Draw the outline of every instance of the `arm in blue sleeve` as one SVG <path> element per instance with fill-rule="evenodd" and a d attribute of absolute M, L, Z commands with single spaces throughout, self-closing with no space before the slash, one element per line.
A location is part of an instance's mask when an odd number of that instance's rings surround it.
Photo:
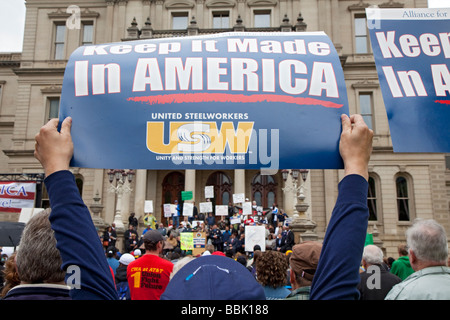
<path fill-rule="evenodd" d="M 73 299 L 85 300 L 98 299 L 117 299 L 117 294 L 111 272 L 100 241 L 89 211 L 80 196 L 73 174 L 69 171 L 58 171 L 48 176 L 44 181 L 49 195 L 51 209 L 50 220 L 57 242 L 57 248 L 59 249 L 63 262 L 62 267 L 65 271 L 68 266 L 74 265 L 80 268 L 81 285 L 79 290 L 75 288 L 71 290 L 71 295 Z"/>
<path fill-rule="evenodd" d="M 338 187 L 339 193 L 326 233 L 318 266 L 312 283 L 310 300 L 334 300 L 355 299 L 359 299 L 359 292 L 357 286 L 360 281 L 359 270 L 366 236 L 369 214 L 367 204 L 368 183 L 361 175 L 348 175 L 340 182 Z"/>

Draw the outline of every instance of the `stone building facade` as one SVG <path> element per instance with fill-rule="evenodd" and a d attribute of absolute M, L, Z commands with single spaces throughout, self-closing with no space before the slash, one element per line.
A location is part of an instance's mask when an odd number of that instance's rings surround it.
<path fill-rule="evenodd" d="M 371 215 L 368 231 L 388 256 L 397 257 L 396 246 L 405 240 L 405 230 L 415 218 L 435 218 L 450 232 L 450 159 L 444 154 L 393 153 L 387 118 L 365 22 L 365 8 L 375 4 L 382 8 L 398 8 L 427 7 L 427 0 L 158 0 L 63 0 L 57 1 L 27 0 L 23 51 L 19 53 L 0 53 L 0 171 L 2 179 L 42 173 L 42 168 L 33 156 L 35 135 L 43 124 L 57 115 L 64 71 L 69 56 L 78 46 L 151 38 L 172 37 L 238 31 L 263 31 L 280 32 L 325 31 L 332 40 L 340 56 L 345 77 L 351 114 L 360 112 L 374 132 L 374 148 L 370 164 L 370 190 L 368 199 Z M 129 213 L 134 211 L 138 217 L 143 216 L 144 200 L 153 200 L 156 218 L 164 221 L 161 216 L 163 204 L 178 199 L 181 191 L 193 191 L 195 203 L 204 202 L 204 186 L 214 184 L 217 204 L 226 203 L 234 193 L 243 193 L 251 200 L 256 200 L 265 207 L 270 207 L 274 201 L 292 217 L 295 212 L 296 196 L 286 188 L 292 185 L 292 174 L 285 181 L 281 171 L 272 176 L 263 176 L 256 170 L 178 170 L 137 170 L 130 185 L 132 191 L 119 196 L 111 191 L 108 170 L 73 168 L 83 198 L 100 229 L 107 224 L 111 224 L 119 212 L 126 227 Z M 305 203 L 309 205 L 305 215 L 315 223 L 314 233 L 319 240 L 323 239 L 337 195 L 337 185 L 343 175 L 342 170 L 310 170 L 304 184 Z M 37 207 L 48 207 L 46 192 L 44 187 L 36 202 Z M 18 214 L 0 213 L 0 220 L 18 221 Z"/>

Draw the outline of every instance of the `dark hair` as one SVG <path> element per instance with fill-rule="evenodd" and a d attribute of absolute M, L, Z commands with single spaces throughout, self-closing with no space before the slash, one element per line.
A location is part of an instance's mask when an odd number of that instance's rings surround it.
<path fill-rule="evenodd" d="M 239 255 L 236 259 L 236 261 L 240 263 L 244 266 L 246 267 L 247 263 L 247 260 L 245 256 L 243 255 Z"/>
<path fill-rule="evenodd" d="M 156 251 L 157 249 L 157 244 L 160 242 L 162 242 L 164 246 L 164 242 L 162 241 L 152 241 L 144 238 L 144 246 L 146 251 Z"/>
<path fill-rule="evenodd" d="M 399 244 L 398 246 L 398 250 L 399 254 L 403 256 L 407 256 L 408 254 L 408 249 L 406 244 Z"/>

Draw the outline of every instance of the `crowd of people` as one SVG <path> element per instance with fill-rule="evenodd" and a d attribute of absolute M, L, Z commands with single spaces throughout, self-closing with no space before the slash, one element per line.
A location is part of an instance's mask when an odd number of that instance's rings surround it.
<path fill-rule="evenodd" d="M 211 247 L 200 256 L 179 256 L 172 259 L 176 249 L 163 251 L 167 240 L 158 229 L 149 228 L 142 237 L 144 254 L 124 253 L 119 258 L 103 247 L 93 223 L 88 209 L 81 198 L 69 166 L 73 151 L 70 132 L 71 118 L 65 118 L 58 132 L 58 119 L 49 120 L 36 137 L 35 156 L 44 167 L 46 184 L 52 208 L 33 216 L 24 229 L 19 249 L 11 262 L 20 282 L 10 287 L 2 299 L 7 300 L 42 299 L 117 300 L 122 286 L 121 299 L 189 300 L 193 299 L 248 300 L 287 299 L 291 300 L 404 299 L 450 299 L 450 269 L 448 265 L 448 242 L 445 229 L 434 220 L 417 220 L 408 230 L 406 236 L 408 260 L 412 270 L 406 270 L 408 263 L 404 257 L 391 262 L 383 263 L 383 255 L 377 246 L 364 246 L 369 214 L 367 206 L 368 176 L 368 164 L 372 148 L 373 133 L 359 115 L 348 116 L 342 115 L 342 131 L 339 148 L 344 164 L 344 177 L 338 185 L 338 197 L 322 242 L 301 242 L 286 251 L 254 248 L 250 255 L 237 251 L 233 254 L 211 240 Z M 209 233 L 209 239 L 222 232 L 214 224 Z M 400 281 L 394 277 L 398 269 Z M 114 263 L 115 273 L 110 263 Z"/>
<path fill-rule="evenodd" d="M 166 289 L 179 270 L 183 270 L 183 278 L 185 274 L 184 267 L 195 260 L 211 256 L 217 266 L 232 268 L 240 274 L 239 283 L 249 285 L 253 289 L 233 297 L 238 299 L 303 300 L 310 300 L 310 290 L 319 262 L 323 244 L 317 241 L 307 241 L 292 245 L 289 249 L 281 251 L 279 247 L 266 246 L 263 252 L 258 244 L 250 251 L 238 250 L 212 242 L 212 230 L 218 230 L 222 237 L 231 234 L 227 224 L 223 230 L 218 229 L 216 223 L 210 231 L 203 222 L 196 231 L 206 231 L 208 240 L 204 252 L 195 256 L 181 249 L 179 236 L 181 232 L 187 232 L 186 227 L 177 228 L 170 224 L 166 227 L 161 223 L 154 229 L 146 229 L 141 238 L 143 244 L 138 248 L 122 253 L 113 246 L 107 247 L 105 253 L 119 300 L 192 299 L 192 287 L 180 292 L 182 284 L 175 278 L 176 287 L 165 293 Z M 417 253 L 410 253 L 408 245 L 402 243 L 398 247 L 398 258 L 386 257 L 378 246 L 369 244 L 364 247 L 360 268 L 360 281 L 357 286 L 360 300 L 378 300 L 403 298 L 410 299 L 449 299 L 450 295 L 441 292 L 442 295 L 433 295 L 431 284 L 440 288 L 448 284 L 448 279 L 445 275 L 448 263 L 445 248 L 447 242 L 444 229 L 433 220 L 417 221 L 409 231 L 410 246 L 415 244 L 413 238 L 428 237 L 425 254 L 436 257 L 433 261 L 441 259 L 442 263 L 431 262 L 417 248 Z M 32 282 L 34 276 L 28 268 L 21 268 L 28 271 L 19 276 L 16 261 L 17 251 L 10 256 L 2 255 L 2 286 L 0 290 L 0 297 L 5 298 L 10 290 L 24 282 Z M 51 233 L 48 219 L 50 211 L 47 210 L 32 220 L 24 234 L 24 241 L 32 237 L 32 233 L 40 230 L 47 220 L 46 231 Z M 216 288 L 223 286 L 223 281 L 230 282 L 226 277 L 207 279 L 203 276 L 195 279 L 205 286 L 208 280 Z M 237 238 L 245 237 L 244 225 L 231 233 Z M 417 286 L 424 286 L 424 284 L 410 283 L 418 281 L 427 274 L 427 280 L 421 280 L 426 284 L 422 291 L 417 291 Z M 64 280 L 65 272 L 59 272 L 52 276 L 60 282 Z M 55 254 L 56 244 L 53 248 L 53 254 L 59 258 L 54 261 L 56 270 L 61 262 L 59 254 Z M 35 248 L 30 245 L 24 247 L 25 252 L 20 252 L 23 256 Z M 130 234 L 137 236 L 134 223 L 129 225 Z M 417 268 L 417 254 L 421 257 L 419 265 L 431 265 L 422 269 Z M 279 231 L 282 238 L 286 238 L 286 224 Z M 215 296 L 220 299 L 224 297 L 208 291 L 209 299 Z M 138 288 L 134 285 L 138 275 L 140 279 Z M 273 227 L 266 225 L 267 235 Z M 203 292 L 197 298 L 206 299 Z M 43 247 L 35 244 L 41 253 Z M 409 261 L 412 254 L 414 258 L 413 262 Z M 108 227 L 109 233 L 115 229 Z"/>
<path fill-rule="evenodd" d="M 230 205 L 229 216 L 220 218 L 217 222 L 213 215 L 200 215 L 194 214 L 192 218 L 184 217 L 184 221 L 175 223 L 173 218 L 168 219 L 166 225 L 157 221 L 152 214 L 146 214 L 142 219 L 145 228 L 142 232 L 138 232 L 138 220 L 134 212 L 128 217 L 128 228 L 124 235 L 124 249 L 120 251 L 116 246 L 117 234 L 114 225 L 106 227 L 100 238 L 103 244 L 109 265 L 114 273 L 116 286 L 120 299 L 131 299 L 131 296 L 126 275 L 126 269 L 131 261 L 143 257 L 147 259 L 145 243 L 146 236 L 155 235 L 163 242 L 162 249 L 158 254 L 162 258 L 175 264 L 180 260 L 187 257 L 197 258 L 200 254 L 192 257 L 192 251 L 182 250 L 180 234 L 186 232 L 199 232 L 205 235 L 205 242 L 203 255 L 212 254 L 228 257 L 244 265 L 256 279 L 256 257 L 260 256 L 260 245 L 253 251 L 246 251 L 245 240 L 245 226 L 250 225 L 263 227 L 265 231 L 265 239 L 264 244 L 265 250 L 276 252 L 276 256 L 287 264 L 294 241 L 294 236 L 290 228 L 285 214 L 275 205 L 266 213 L 258 212 L 255 205 L 252 216 L 243 216 L 241 207 Z M 146 281 L 150 283 L 161 283 L 163 274 L 157 277 L 153 274 L 148 274 Z M 288 292 L 289 281 L 284 283 L 286 279 L 281 275 L 281 282 L 278 278 L 277 283 L 284 288 L 283 292 Z M 271 269 L 266 267 L 259 271 L 260 279 L 275 280 L 274 276 L 262 277 L 263 273 Z M 265 290 L 269 292 L 267 296 L 272 296 L 269 289 L 272 285 L 266 285 Z M 233 218 L 243 222 L 233 224 Z M 274 257 L 269 257 L 267 262 L 272 262 Z M 166 269 L 171 269 L 166 263 Z M 167 279 L 171 274 L 166 274 Z"/>
<path fill-rule="evenodd" d="M 138 223 L 134 212 L 130 214 L 128 228 L 124 234 L 123 251 L 129 253 L 137 249 L 142 249 L 143 241 L 143 237 L 148 230 L 157 230 L 166 238 L 165 245 L 166 250 L 172 249 L 180 245 L 180 241 L 179 237 L 181 232 L 205 232 L 208 243 L 212 244 L 220 251 L 232 250 L 234 253 L 239 252 L 244 253 L 245 243 L 245 226 L 263 226 L 265 229 L 265 246 L 268 248 L 283 252 L 283 253 L 292 248 L 294 241 L 294 236 L 290 229 L 288 221 L 284 218 L 288 216 L 277 208 L 278 213 L 277 224 L 267 219 L 267 215 L 259 214 L 255 210 L 252 215 L 242 215 L 242 210 L 237 206 L 230 206 L 230 211 L 235 212 L 226 217 L 222 216 L 218 219 L 210 214 L 208 218 L 212 217 L 214 219 L 208 219 L 203 216 L 184 217 L 184 221 L 176 225 L 173 218 L 167 219 L 166 224 L 157 221 L 151 213 L 144 216 L 144 231 L 138 232 Z M 116 247 L 117 234 L 114 222 L 112 225 L 105 228 L 101 238 L 105 251 L 112 247 Z M 153 224 L 145 224 L 145 218 L 149 216 L 153 217 Z M 234 218 L 238 218 L 239 223 L 232 223 Z"/>

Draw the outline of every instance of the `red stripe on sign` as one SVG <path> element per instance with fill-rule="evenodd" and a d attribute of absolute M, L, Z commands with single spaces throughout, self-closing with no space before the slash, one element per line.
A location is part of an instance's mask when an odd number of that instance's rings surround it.
<path fill-rule="evenodd" d="M 11 199 L 34 200 L 35 196 L 36 187 L 36 183 L 34 182 L 9 181 L 9 182 L 0 182 L 0 198 Z"/>
<path fill-rule="evenodd" d="M 193 94 L 176 94 L 160 95 L 140 97 L 129 97 L 126 101 L 131 101 L 145 103 L 152 105 L 154 104 L 181 103 L 221 102 L 244 103 L 269 102 L 278 102 L 302 105 L 311 105 L 322 106 L 328 108 L 339 108 L 343 107 L 343 104 L 339 104 L 328 101 L 312 98 L 296 97 L 281 95 L 252 95 L 248 96 L 240 94 L 200 93 L 195 93 Z"/>
<path fill-rule="evenodd" d="M 436 100 L 435 103 L 445 104 L 450 105 L 450 100 Z"/>
<path fill-rule="evenodd" d="M 12 199 L 29 200 L 34 200 L 35 198 L 35 193 L 33 192 L 27 192 L 27 194 L 25 195 L 21 193 L 17 195 L 7 194 L 2 194 L 1 193 L 0 198 L 7 199 Z"/>
<path fill-rule="evenodd" d="M 22 209 L 20 208 L 1 207 L 0 205 L 0 212 L 9 213 L 20 213 Z"/>

